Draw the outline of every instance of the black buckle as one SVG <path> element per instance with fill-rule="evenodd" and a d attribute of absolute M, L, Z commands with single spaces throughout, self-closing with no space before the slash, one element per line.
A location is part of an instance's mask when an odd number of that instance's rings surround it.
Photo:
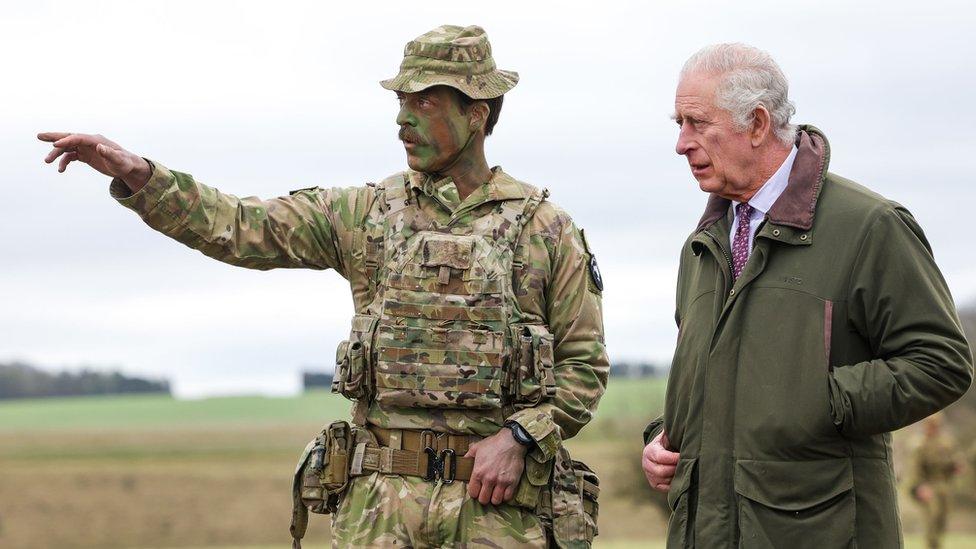
<path fill-rule="evenodd" d="M 456 478 L 457 466 L 457 460 L 456 451 L 450 448 L 444 449 L 438 454 L 434 448 L 429 445 L 422 450 L 427 456 L 427 466 L 426 471 L 422 478 L 427 482 L 437 479 L 443 480 L 445 484 L 450 484 L 454 482 Z"/>
<path fill-rule="evenodd" d="M 425 474 L 422 479 L 429 482 L 436 479 L 442 472 L 442 462 L 434 449 L 428 446 L 424 450 L 428 457 L 427 462 L 427 469 Z"/>

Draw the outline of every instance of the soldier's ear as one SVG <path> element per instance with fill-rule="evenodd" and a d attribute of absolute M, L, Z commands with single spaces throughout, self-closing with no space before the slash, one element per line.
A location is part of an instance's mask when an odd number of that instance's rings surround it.
<path fill-rule="evenodd" d="M 481 130 L 484 130 L 490 112 L 490 108 L 486 102 L 482 101 L 477 101 L 470 106 L 468 110 L 469 130 L 473 132 Z"/>

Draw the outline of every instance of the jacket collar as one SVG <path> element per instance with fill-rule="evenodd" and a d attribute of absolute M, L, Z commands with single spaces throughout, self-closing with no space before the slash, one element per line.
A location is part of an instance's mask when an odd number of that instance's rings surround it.
<path fill-rule="evenodd" d="M 796 144 L 798 150 L 789 179 L 788 185 L 769 211 L 768 216 L 771 223 L 792 227 L 806 231 L 812 228 L 817 202 L 828 166 L 830 154 L 829 144 L 821 131 L 810 125 L 802 125 L 798 128 Z M 708 200 L 705 211 L 696 229 L 696 234 L 713 224 L 728 213 L 731 201 L 712 193 Z"/>

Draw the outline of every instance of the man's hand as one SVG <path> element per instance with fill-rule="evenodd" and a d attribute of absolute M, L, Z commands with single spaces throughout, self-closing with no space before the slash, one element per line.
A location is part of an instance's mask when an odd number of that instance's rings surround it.
<path fill-rule="evenodd" d="M 121 179 L 133 193 L 141 189 L 148 181 L 152 172 L 149 163 L 141 157 L 125 150 L 117 144 L 100 135 L 77 134 L 57 132 L 38 133 L 39 140 L 52 143 L 54 148 L 45 158 L 45 163 L 51 163 L 60 157 L 59 172 L 64 172 L 68 165 L 75 160 L 80 160 L 105 175 Z"/>
<path fill-rule="evenodd" d="M 484 505 L 490 504 L 497 505 L 510 500 L 514 497 L 518 483 L 524 469 L 527 448 L 515 441 L 511 431 L 507 428 L 502 428 L 499 432 L 470 446 L 465 456 L 475 459 L 472 475 L 468 485 L 468 494 Z"/>
<path fill-rule="evenodd" d="M 669 490 L 679 458 L 679 454 L 668 450 L 669 441 L 666 434 L 662 431 L 643 449 L 642 468 L 649 484 L 653 489 L 665 492 Z"/>

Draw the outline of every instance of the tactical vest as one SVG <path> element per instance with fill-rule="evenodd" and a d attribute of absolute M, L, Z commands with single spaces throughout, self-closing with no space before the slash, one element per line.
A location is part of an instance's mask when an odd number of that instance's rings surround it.
<path fill-rule="evenodd" d="M 367 412 L 373 402 L 386 414 L 389 409 L 427 409 L 422 421 L 435 417 L 441 410 L 473 412 L 465 417 L 507 417 L 515 409 L 534 406 L 555 395 L 553 337 L 546 324 L 520 310 L 513 287 L 516 246 L 522 231 L 549 192 L 533 190 L 527 198 L 502 201 L 469 224 L 439 224 L 421 211 L 403 173 L 379 183 L 354 253 L 361 253 L 354 268 L 364 270 L 366 279 L 351 280 L 358 305 L 349 339 L 338 346 L 332 390 L 354 401 L 353 423 L 365 427 Z M 450 482 L 468 479 L 474 462 L 453 444 L 453 436 L 439 437 L 446 430 L 465 430 L 458 424 L 432 422 L 417 429 L 423 438 L 438 430 L 438 439 L 430 438 L 423 451 L 407 447 L 405 435 L 395 449 L 378 440 L 377 429 L 353 428 L 341 420 L 330 425 L 306 447 L 296 469 L 292 525 L 293 547 L 300 548 L 309 512 L 334 513 L 351 478 L 371 471 L 418 475 Z M 559 547 L 588 547 L 597 532 L 599 482 L 595 474 L 561 447 L 553 460 L 528 459 L 512 504 L 534 511 Z M 467 474 L 458 474 L 463 465 L 467 465 Z"/>
<path fill-rule="evenodd" d="M 354 423 L 363 424 L 368 404 L 375 402 L 381 407 L 493 410 L 533 406 L 556 393 L 553 371 L 553 337 L 545 325 L 524 322 L 513 290 L 512 275 L 516 244 L 524 227 L 549 192 L 534 190 L 528 198 L 501 201 L 488 213 L 467 224 L 441 224 L 428 217 L 417 204 L 404 173 L 379 182 L 369 224 L 382 230 L 382 238 L 370 238 L 365 250 L 367 266 L 377 266 L 370 274 L 376 286 L 367 310 L 353 318 L 351 336 L 338 347 L 332 391 L 354 400 Z"/>

